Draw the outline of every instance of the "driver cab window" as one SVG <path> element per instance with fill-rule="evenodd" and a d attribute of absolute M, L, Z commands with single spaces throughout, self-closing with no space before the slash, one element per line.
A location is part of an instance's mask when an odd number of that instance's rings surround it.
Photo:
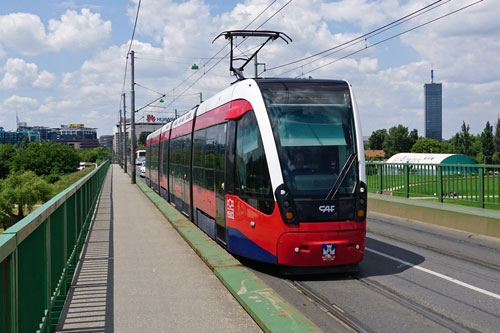
<path fill-rule="evenodd" d="M 249 111 L 238 121 L 236 131 L 236 194 L 250 205 L 266 214 L 271 214 L 274 208 L 274 201 L 268 167 L 260 133 L 255 116 L 253 111 Z"/>

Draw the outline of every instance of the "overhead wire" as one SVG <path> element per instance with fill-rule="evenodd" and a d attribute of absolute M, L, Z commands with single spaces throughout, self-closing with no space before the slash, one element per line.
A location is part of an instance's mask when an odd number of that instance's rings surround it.
<path fill-rule="evenodd" d="M 222 58 L 218 61 L 212 66 L 207 70 L 197 79 L 183 91 L 180 95 L 184 93 L 196 84 L 199 80 L 209 72 L 223 60 L 225 58 Z M 272 15 L 256 28 L 255 30 L 258 30 L 260 28 L 287 6 L 294 0 L 289 0 L 288 2 L 281 7 Z M 278 0 L 274 0 L 271 4 L 266 7 L 255 19 L 246 26 L 243 30 L 247 29 L 249 26 L 269 8 Z M 178 98 L 176 98 L 170 102 L 167 106 L 167 107 L 174 103 Z M 224 46 L 224 48 L 219 51 L 216 55 L 220 53 L 229 43 Z M 241 45 L 246 39 L 239 43 L 241 44 L 237 44 L 237 46 Z M 181 84 L 185 82 L 187 80 L 184 80 Z M 229 53 L 225 56 L 228 57 Z M 178 85 L 174 90 L 175 89 L 181 85 Z"/>
<path fill-rule="evenodd" d="M 440 16 L 436 18 L 399 33 L 389 37 L 370 45 L 366 45 L 364 48 L 360 49 L 342 57 L 302 73 L 301 75 L 297 76 L 297 78 L 312 72 L 330 65 L 341 60 L 356 54 L 383 43 L 405 34 L 442 19 L 452 15 L 456 13 L 471 7 L 485 0 L 479 0 L 459 8 L 446 14 Z"/>
<path fill-rule="evenodd" d="M 159 92 L 147 87 L 136 82 L 135 81 L 135 85 L 136 85 L 150 91 L 160 95 L 164 96 L 164 93 Z"/>
<path fill-rule="evenodd" d="M 349 48 L 355 45 L 364 42 L 366 46 L 368 39 L 372 38 L 389 30 L 407 22 L 432 10 L 434 10 L 452 1 L 453 0 L 448 0 L 439 4 L 442 0 L 439 0 L 414 12 L 383 26 L 363 35 L 326 50 L 319 52 L 314 55 L 309 56 L 281 65 L 265 69 L 263 72 L 259 73 L 260 76 L 265 72 L 297 63 L 321 55 L 320 57 L 281 73 L 275 76 L 279 77 L 299 69 L 303 69 L 303 67 Z"/>
<path fill-rule="evenodd" d="M 125 63 L 125 67 L 123 80 L 122 91 L 120 95 L 120 110 L 121 108 L 122 101 L 123 99 L 123 95 L 125 90 L 125 86 L 127 74 L 128 64 L 128 60 L 130 52 L 134 38 L 139 15 L 141 3 L 142 0 L 139 0 L 136 12 L 136 15 L 129 47 L 127 53 Z"/>
<path fill-rule="evenodd" d="M 362 40 L 369 38 L 376 33 L 381 31 L 385 31 L 389 27 L 398 25 L 397 23 L 405 22 L 410 17 L 414 16 L 415 17 L 419 15 L 414 15 L 429 8 L 435 6 L 434 8 L 437 8 L 436 4 L 442 2 L 442 0 L 438 0 L 434 2 L 400 18 L 374 30 L 343 43 L 319 52 L 315 54 L 292 61 L 288 63 L 283 64 L 273 67 L 267 68 L 266 71 L 270 71 L 276 69 L 284 67 L 307 60 L 315 57 L 325 53 L 332 50 L 336 49 L 351 43 L 355 41 Z M 452 0 L 449 0 L 444 3 L 450 2 Z"/>
<path fill-rule="evenodd" d="M 257 20 L 264 12 L 274 4 L 277 0 L 273 0 L 270 4 L 255 17 L 244 29 L 248 28 L 251 24 Z M 206 66 L 231 43 L 228 42 L 215 54 L 206 61 L 202 66 Z M 172 89 L 169 91 L 173 92 L 187 81 L 196 74 L 198 72 L 194 72 L 186 78 L 180 83 Z M 225 57 L 224 57 L 215 64 L 218 65 L 221 61 L 221 60 L 225 58 Z M 204 72 L 202 76 L 200 77 L 203 77 L 208 72 Z M 216 66 L 212 66 L 209 70 L 210 70 Z M 227 54 L 226 57 L 228 56 L 230 54 Z M 196 82 L 200 80 L 195 81 Z"/>

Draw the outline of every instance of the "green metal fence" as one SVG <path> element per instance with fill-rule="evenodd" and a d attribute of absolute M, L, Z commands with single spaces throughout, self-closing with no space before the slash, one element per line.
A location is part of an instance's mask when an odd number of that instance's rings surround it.
<path fill-rule="evenodd" d="M 98 168 L 46 203 L 0 235 L 0 332 L 54 332 L 60 316 L 88 230 L 109 165 L 109 161 L 101 164 Z"/>
<path fill-rule="evenodd" d="M 370 192 L 384 193 L 409 198 L 436 199 L 440 202 L 460 203 L 485 208 L 500 208 L 500 184 L 499 177 L 500 165 L 458 164 L 422 164 L 398 163 L 368 162 L 366 170 L 367 178 L 367 185 Z"/>

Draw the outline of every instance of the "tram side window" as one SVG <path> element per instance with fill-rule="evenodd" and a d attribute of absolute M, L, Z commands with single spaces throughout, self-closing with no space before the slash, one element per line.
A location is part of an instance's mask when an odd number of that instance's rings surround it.
<path fill-rule="evenodd" d="M 274 208 L 274 202 L 267 162 L 258 125 L 253 110 L 245 114 L 238 122 L 236 130 L 236 193 L 250 205 L 266 214 L 271 214 Z"/>
<path fill-rule="evenodd" d="M 182 138 L 178 137 L 178 138 L 173 139 L 171 143 L 171 171 L 175 179 L 176 178 L 181 178 L 182 170 L 181 163 L 182 165 L 182 154 L 183 156 L 182 149 Z"/>
<path fill-rule="evenodd" d="M 223 189 L 222 184 L 224 180 L 224 170 L 225 138 L 225 124 L 220 124 L 196 131 L 194 135 L 193 170 L 193 183 L 196 185 L 212 191 L 216 190 L 222 194 L 223 194 Z"/>
<path fill-rule="evenodd" d="M 158 153 L 159 143 L 154 143 L 153 145 L 152 143 L 151 160 L 151 169 L 153 170 L 157 170 L 158 168 Z"/>
<path fill-rule="evenodd" d="M 169 140 L 164 140 L 162 143 L 162 176 L 166 178 L 168 175 L 168 152 Z"/>
<path fill-rule="evenodd" d="M 171 140 L 171 151 L 170 160 L 171 174 L 176 178 L 180 180 L 184 180 L 189 181 L 189 175 L 190 153 L 190 135 L 185 135 Z"/>
<path fill-rule="evenodd" d="M 146 168 L 150 169 L 151 157 L 151 145 L 149 142 L 148 145 L 146 147 Z"/>

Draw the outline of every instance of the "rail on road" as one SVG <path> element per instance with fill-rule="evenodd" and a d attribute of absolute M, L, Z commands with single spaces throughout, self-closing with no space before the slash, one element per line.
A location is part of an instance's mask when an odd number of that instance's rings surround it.
<path fill-rule="evenodd" d="M 78 260 L 99 196 L 109 165 L 109 161 L 102 164 L 90 173 L 43 205 L 0 235 L 0 332 L 50 332 L 54 330 L 60 316 Z"/>

